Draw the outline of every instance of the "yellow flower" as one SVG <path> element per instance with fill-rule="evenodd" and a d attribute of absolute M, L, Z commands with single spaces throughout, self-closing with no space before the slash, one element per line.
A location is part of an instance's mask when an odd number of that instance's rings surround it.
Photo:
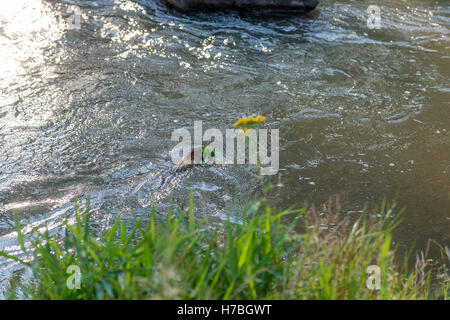
<path fill-rule="evenodd" d="M 249 117 L 240 119 L 234 123 L 234 127 L 250 125 L 257 123 L 260 123 L 265 122 L 265 116 L 257 116 L 255 119 L 253 116 L 249 116 Z"/>
<path fill-rule="evenodd" d="M 265 116 L 259 116 L 256 118 L 256 122 L 265 122 Z"/>
<path fill-rule="evenodd" d="M 245 125 L 247 124 L 247 120 L 245 119 L 239 119 L 239 120 L 235 122 L 234 127 L 239 127 L 237 126 Z"/>

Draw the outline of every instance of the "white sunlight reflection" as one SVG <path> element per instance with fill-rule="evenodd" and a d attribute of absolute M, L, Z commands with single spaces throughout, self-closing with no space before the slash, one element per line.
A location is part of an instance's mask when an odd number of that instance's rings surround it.
<path fill-rule="evenodd" d="M 28 65 L 35 65 L 39 64 L 43 61 L 44 57 L 43 49 L 48 46 L 51 42 L 60 38 L 66 26 L 57 23 L 55 15 L 50 9 L 46 3 L 40 0 L 2 0 L 0 3 L 0 88 L 6 88 L 12 83 L 16 82 L 18 77 L 26 74 Z"/>
<path fill-rule="evenodd" d="M 9 151 L 9 157 L 14 157 L 20 159 L 26 159 L 27 149 L 20 147 L 33 138 L 34 133 L 30 131 L 22 132 L 21 128 L 36 127 L 45 123 L 52 115 L 50 108 L 45 108 L 45 103 L 39 103 L 39 94 L 36 102 L 27 96 L 32 89 L 33 85 L 51 71 L 52 61 L 46 62 L 47 57 L 56 44 L 62 37 L 67 29 L 66 21 L 57 16 L 59 11 L 49 5 L 46 1 L 38 0 L 0 0 L 0 111 L 3 115 L 0 119 L 0 131 L 6 139 L 0 140 L 5 150 Z M 27 174 L 17 176 L 7 183 L 13 184 L 22 181 L 28 181 L 37 178 Z"/>

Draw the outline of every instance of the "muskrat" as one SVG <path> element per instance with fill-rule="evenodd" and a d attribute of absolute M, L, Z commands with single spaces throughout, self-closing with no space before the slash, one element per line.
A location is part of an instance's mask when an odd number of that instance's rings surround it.
<path fill-rule="evenodd" d="M 180 163 L 174 166 L 173 166 L 172 170 L 176 172 L 182 171 L 187 169 L 191 167 L 196 164 L 195 162 L 195 154 L 196 152 L 201 153 L 198 155 L 198 159 L 200 159 L 200 163 L 197 163 L 197 164 L 201 164 L 202 154 L 201 156 L 202 151 L 202 147 L 194 147 L 196 148 L 191 148 L 185 155 L 182 159 Z"/>
<path fill-rule="evenodd" d="M 208 157 L 204 154 L 207 149 L 200 147 L 196 147 L 190 149 L 185 155 L 182 159 L 181 162 L 173 166 L 171 171 L 168 172 L 164 175 L 162 175 L 160 185 L 161 186 L 165 185 L 167 181 L 169 181 L 176 177 L 178 173 L 184 172 L 188 169 L 192 168 L 195 165 L 200 165 L 204 164 L 204 160 L 203 156 Z M 133 193 L 137 192 L 141 189 L 143 185 L 147 183 L 148 179 L 146 179 L 135 187 Z M 195 156 L 196 152 L 199 152 L 198 159 L 200 159 L 200 163 L 195 163 Z M 208 153 L 214 157 L 214 151 L 208 151 Z"/>
<path fill-rule="evenodd" d="M 171 171 L 167 172 L 166 174 L 161 176 L 161 179 L 160 186 L 163 186 L 166 182 L 167 181 L 172 179 L 177 175 L 175 174 L 183 172 L 186 170 L 190 168 L 195 165 L 194 160 L 195 152 L 201 152 L 202 148 L 201 147 L 197 147 L 195 148 L 191 148 L 184 156 L 179 164 L 173 166 Z M 149 180 L 145 179 L 135 187 L 133 193 L 135 193 L 139 191 L 142 187 L 142 186 L 148 182 L 148 181 Z M 199 158 L 201 159 L 201 155 Z"/>

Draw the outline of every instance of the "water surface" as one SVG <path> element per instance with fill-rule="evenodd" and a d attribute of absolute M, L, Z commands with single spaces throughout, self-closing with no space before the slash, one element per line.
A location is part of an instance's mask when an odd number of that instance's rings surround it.
<path fill-rule="evenodd" d="M 168 9 L 157 1 L 59 1 L 17 0 L 0 4 L 0 249 L 17 255 L 18 249 L 14 231 L 13 211 L 17 210 L 28 231 L 34 226 L 56 230 L 62 218 L 72 216 L 73 198 L 91 199 L 94 226 L 102 230 L 117 212 L 130 219 L 130 213 L 146 215 L 153 200 L 160 214 L 166 213 L 171 201 L 181 206 L 188 202 L 189 191 L 193 189 L 198 217 L 210 216 L 216 222 L 223 221 L 236 193 L 238 206 L 262 191 L 257 181 L 245 166 L 209 167 L 193 169 L 166 179 L 172 165 L 169 152 L 175 145 L 170 139 L 172 130 L 183 127 L 192 129 L 194 120 L 203 120 L 205 127 L 230 128 L 238 118 L 249 115 L 266 115 L 265 128 L 280 128 L 280 175 L 268 179 L 281 182 L 286 186 L 271 197 L 280 209 L 306 201 L 321 204 L 338 195 L 346 213 L 358 215 L 366 203 L 374 207 L 385 197 L 392 199 L 398 194 L 399 205 L 406 208 L 404 220 L 395 237 L 399 244 L 416 243 L 422 249 L 429 237 L 448 246 L 450 229 L 450 129 L 449 84 L 450 62 L 449 48 L 450 8 L 448 1 L 383 1 L 381 8 L 381 30 L 367 28 L 367 8 L 371 1 L 322 1 L 317 10 L 305 16 L 258 16 L 233 13 L 205 13 L 186 15 Z M 67 30 L 68 6 L 78 4 L 82 13 L 80 30 Z M 6 284 L 7 275 L 18 266 L 0 260 L 0 283 Z"/>

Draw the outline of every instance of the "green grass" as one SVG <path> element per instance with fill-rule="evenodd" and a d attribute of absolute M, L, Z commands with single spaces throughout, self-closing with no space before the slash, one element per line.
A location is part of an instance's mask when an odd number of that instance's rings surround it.
<path fill-rule="evenodd" d="M 215 227 L 195 219 L 193 199 L 186 210 L 173 209 L 164 220 L 152 209 L 146 221 L 138 220 L 129 226 L 118 217 L 112 227 L 103 235 L 93 235 L 89 227 L 89 208 L 83 212 L 75 207 L 75 222 L 71 225 L 65 224 L 65 236 L 51 237 L 46 233 L 37 233 L 29 251 L 25 248 L 18 223 L 19 241 L 24 251 L 32 253 L 34 259 L 28 262 L 0 253 L 2 255 L 22 262 L 26 268 L 31 268 L 35 281 L 11 286 L 9 297 L 14 298 L 17 289 L 32 299 L 448 299 L 448 274 L 424 258 L 418 260 L 416 268 L 408 269 L 408 263 L 399 263 L 397 251 L 392 246 L 392 231 L 399 222 L 394 216 L 395 206 L 383 206 L 379 216 L 365 214 L 354 222 L 348 216 L 336 214 L 330 207 L 327 213 L 321 215 L 314 209 L 289 210 L 277 212 L 263 199 L 251 202 L 243 212 L 238 214 L 243 224 L 229 223 Z M 366 287 L 368 265 L 378 265 L 381 271 L 381 285 L 379 290 L 371 290 Z M 70 275 L 67 271 L 70 265 L 79 266 L 81 273 L 81 289 L 69 289 L 66 282 Z"/>

